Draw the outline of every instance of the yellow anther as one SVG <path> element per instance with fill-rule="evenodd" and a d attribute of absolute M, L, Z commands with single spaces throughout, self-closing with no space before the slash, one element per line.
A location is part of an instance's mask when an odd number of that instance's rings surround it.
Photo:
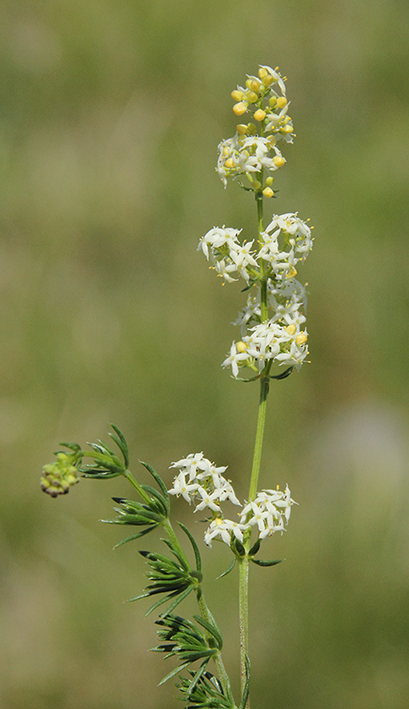
<path fill-rule="evenodd" d="M 305 332 L 301 332 L 295 339 L 296 344 L 299 345 L 304 344 L 307 340 L 308 338 L 306 333 Z"/>
<path fill-rule="evenodd" d="M 254 114 L 254 119 L 260 122 L 263 121 L 266 115 L 266 112 L 262 109 L 258 109 Z"/>
<path fill-rule="evenodd" d="M 238 124 L 236 129 L 239 134 L 246 134 L 247 132 L 247 125 L 245 124 Z"/>
<path fill-rule="evenodd" d="M 291 336 L 295 334 L 297 329 L 295 324 L 291 324 L 285 328 L 287 333 Z"/>
<path fill-rule="evenodd" d="M 282 96 L 278 98 L 276 103 L 278 108 L 282 108 L 286 106 L 287 105 L 287 101 L 286 97 Z"/>
<path fill-rule="evenodd" d="M 281 168 L 285 163 L 286 162 L 284 158 L 281 156 L 276 155 L 273 159 L 273 161 L 274 165 L 278 168 Z"/>
<path fill-rule="evenodd" d="M 240 341 L 236 343 L 236 348 L 237 352 L 242 353 L 246 352 L 247 348 L 247 346 L 244 342 Z"/>
<path fill-rule="evenodd" d="M 246 103 L 241 101 L 242 102 L 236 103 L 233 107 L 233 111 L 235 115 L 240 116 L 244 114 L 247 110 L 248 107 Z"/>
<path fill-rule="evenodd" d="M 266 187 L 263 191 L 262 194 L 263 192 L 264 197 L 269 198 L 273 197 L 274 196 L 274 192 L 270 187 Z"/>
<path fill-rule="evenodd" d="M 244 95 L 243 91 L 237 90 L 235 90 L 231 92 L 231 97 L 236 101 L 240 101 L 243 99 Z"/>
<path fill-rule="evenodd" d="M 228 158 L 225 162 L 224 164 L 226 168 L 231 169 L 235 167 L 235 166 L 234 162 L 232 158 Z"/>

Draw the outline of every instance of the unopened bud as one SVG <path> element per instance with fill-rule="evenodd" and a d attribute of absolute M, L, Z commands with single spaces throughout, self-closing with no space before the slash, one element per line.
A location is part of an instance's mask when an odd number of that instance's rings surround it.
<path fill-rule="evenodd" d="M 250 103 L 255 103 L 258 99 L 258 94 L 252 91 L 247 91 L 245 97 L 249 104 Z"/>
<path fill-rule="evenodd" d="M 283 132 L 289 134 L 293 132 L 294 130 L 293 126 L 289 125 L 285 125 L 281 130 L 281 132 Z"/>
<path fill-rule="evenodd" d="M 247 346 L 244 342 L 240 341 L 236 343 L 236 348 L 237 352 L 242 353 L 246 352 L 247 348 Z"/>
<path fill-rule="evenodd" d="M 260 181 L 256 180 L 253 180 L 252 183 L 252 185 L 255 191 L 259 191 L 261 187 L 262 186 Z"/>
<path fill-rule="evenodd" d="M 235 168 L 234 167 L 235 165 L 233 159 L 231 158 L 229 158 L 225 161 L 224 166 L 229 169 Z"/>
<path fill-rule="evenodd" d="M 277 102 L 277 97 L 274 96 L 269 99 L 269 104 L 272 108 L 276 106 Z"/>
<path fill-rule="evenodd" d="M 269 176 L 266 180 L 265 182 L 266 186 L 271 186 L 273 184 L 274 180 L 275 179 L 271 176 Z"/>
<path fill-rule="evenodd" d="M 260 122 L 263 121 L 266 115 L 266 113 L 263 109 L 259 109 L 253 114 L 254 119 Z"/>
<path fill-rule="evenodd" d="M 299 345 L 304 344 L 307 340 L 308 338 L 306 333 L 305 332 L 301 332 L 295 339 L 296 344 Z"/>
<path fill-rule="evenodd" d="M 281 156 L 276 155 L 273 159 L 273 161 L 274 165 L 278 168 L 281 168 L 285 163 L 286 162 L 284 158 Z"/>
<path fill-rule="evenodd" d="M 236 103 L 233 107 L 233 112 L 238 116 L 242 115 L 247 111 L 248 105 L 244 102 L 240 101 L 242 102 Z"/>
<path fill-rule="evenodd" d="M 291 324 L 285 328 L 286 332 L 291 336 L 295 334 L 296 330 L 297 329 L 295 324 Z"/>
<path fill-rule="evenodd" d="M 238 124 L 236 129 L 238 133 L 243 135 L 247 133 L 247 125 L 245 124 Z"/>
<path fill-rule="evenodd" d="M 278 97 L 276 101 L 276 104 L 278 108 L 282 108 L 286 106 L 287 105 L 287 101 L 286 97 L 282 96 L 280 97 Z"/>
<path fill-rule="evenodd" d="M 243 91 L 239 90 L 235 90 L 231 92 L 231 97 L 236 101 L 240 101 L 242 100 L 244 95 Z"/>
<path fill-rule="evenodd" d="M 274 196 L 274 192 L 270 187 L 266 187 L 263 191 L 262 194 L 263 192 L 264 197 L 269 198 L 273 197 Z"/>

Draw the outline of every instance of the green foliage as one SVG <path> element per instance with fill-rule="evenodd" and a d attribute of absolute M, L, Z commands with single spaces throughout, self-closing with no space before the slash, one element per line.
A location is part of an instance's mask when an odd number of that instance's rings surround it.
<path fill-rule="evenodd" d="M 190 679 L 188 678 L 180 677 L 181 682 L 176 684 L 184 698 L 185 702 L 189 704 L 189 709 L 200 709 L 204 708 L 215 709 L 233 709 L 234 705 L 226 696 L 219 681 L 214 675 L 207 671 L 202 671 L 199 676 L 195 673 L 189 670 Z"/>
<path fill-rule="evenodd" d="M 183 557 L 168 540 L 163 540 L 170 548 L 177 560 L 176 562 L 169 558 L 161 554 L 144 551 L 139 552 L 147 561 L 150 567 L 150 571 L 146 574 L 151 583 L 146 587 L 145 592 L 131 599 L 133 601 L 159 594 L 166 594 L 164 597 L 152 605 L 144 615 L 148 615 L 161 605 L 175 599 L 165 613 L 170 614 L 202 581 L 202 575 L 200 572 L 191 570 Z"/>
<path fill-rule="evenodd" d="M 205 635 L 197 625 L 182 617 L 167 614 L 154 622 L 163 628 L 157 632 L 161 643 L 151 651 L 166 653 L 165 658 L 176 656 L 181 665 L 173 670 L 162 680 L 161 684 L 166 682 L 178 672 L 196 661 L 201 660 L 201 668 L 205 669 L 210 659 L 220 652 L 223 644 L 220 632 L 212 623 L 194 614 L 194 618 L 206 631 Z"/>

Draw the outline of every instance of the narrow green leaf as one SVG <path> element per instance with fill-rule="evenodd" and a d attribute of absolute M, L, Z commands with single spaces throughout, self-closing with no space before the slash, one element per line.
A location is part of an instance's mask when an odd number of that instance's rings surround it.
<path fill-rule="evenodd" d="M 117 435 L 117 436 L 111 433 L 109 434 L 118 446 L 123 454 L 125 464 L 128 469 L 129 465 L 129 457 L 128 446 L 126 440 L 124 436 L 118 427 L 111 423 L 111 426 Z"/>
<path fill-rule="evenodd" d="M 208 663 L 209 662 L 205 661 L 200 666 L 196 672 L 193 676 L 192 680 L 189 684 L 188 688 L 187 689 L 186 696 L 189 698 L 190 695 L 196 686 L 206 669 Z"/>
<path fill-rule="evenodd" d="M 199 549 L 195 540 L 191 533 L 188 529 L 183 523 L 179 522 L 178 523 L 179 525 L 188 537 L 192 545 L 194 551 L 196 563 L 196 568 L 198 572 L 201 572 L 202 565 L 201 564 L 201 558 L 200 554 Z"/>
<path fill-rule="evenodd" d="M 128 537 L 124 539 L 118 543 L 112 548 L 115 549 L 121 546 L 130 541 L 131 541 L 135 540 L 149 533 L 155 529 L 156 529 L 158 525 L 152 525 L 146 529 L 139 532 L 134 535 Z M 106 520 L 101 520 L 104 521 Z"/>
<path fill-rule="evenodd" d="M 212 635 L 215 639 L 217 643 L 219 651 L 221 650 L 223 645 L 223 639 L 220 630 L 211 623 L 200 616 L 194 615 L 194 619 Z"/>
<path fill-rule="evenodd" d="M 246 673 L 246 679 L 245 684 L 243 689 L 243 693 L 239 707 L 239 709 L 245 709 L 247 702 L 249 694 L 250 684 L 250 668 L 251 670 L 250 661 L 248 656 L 246 653 L 245 657 Z"/>
<path fill-rule="evenodd" d="M 218 580 L 225 576 L 231 572 L 235 566 L 236 562 L 236 557 L 233 557 L 233 559 L 227 570 L 217 577 L 216 580 Z"/>
<path fill-rule="evenodd" d="M 160 540 L 163 541 L 168 547 L 174 555 L 178 560 L 182 567 L 185 571 L 190 571 L 189 566 L 183 558 L 175 548 L 170 540 L 164 538 Z"/>
<path fill-rule="evenodd" d="M 177 597 L 162 616 L 163 617 L 165 617 L 168 613 L 172 613 L 177 606 L 190 594 L 193 589 L 193 586 L 189 586 L 185 591 L 177 596 Z"/>
<path fill-rule="evenodd" d="M 253 556 L 257 554 L 260 548 L 261 543 L 259 538 L 256 541 L 249 551 L 249 556 Z"/>
<path fill-rule="evenodd" d="M 276 565 L 282 562 L 283 560 L 284 559 L 278 560 L 273 560 L 269 561 L 265 560 L 261 560 L 252 558 L 250 561 L 262 567 L 267 567 Z"/>
<path fill-rule="evenodd" d="M 168 492 L 165 484 L 161 477 L 152 466 L 142 461 L 139 461 L 148 471 L 156 481 L 162 492 L 164 497 L 168 514 L 170 510 L 170 502 Z"/>
<path fill-rule="evenodd" d="M 158 686 L 160 686 L 165 683 L 179 672 L 186 668 L 190 663 L 190 661 L 187 661 L 175 668 L 167 675 L 162 679 Z"/>

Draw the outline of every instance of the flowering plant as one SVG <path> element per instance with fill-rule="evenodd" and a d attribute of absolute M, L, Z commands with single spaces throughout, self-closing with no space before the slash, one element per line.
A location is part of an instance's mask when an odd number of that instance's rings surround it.
<path fill-rule="evenodd" d="M 56 462 L 44 466 L 41 481 L 42 489 L 54 498 L 65 493 L 81 478 L 103 479 L 124 476 L 133 487 L 138 499 L 114 498 L 116 516 L 107 523 L 137 527 L 135 531 L 116 546 L 141 538 L 157 529 L 166 535 L 163 541 L 169 555 L 140 550 L 148 566 L 147 577 L 149 582 L 143 592 L 131 600 L 150 598 L 154 601 L 145 614 L 161 609 L 157 620 L 159 643 L 153 650 L 178 661 L 161 683 L 177 676 L 176 686 L 188 708 L 248 709 L 250 705 L 250 663 L 248 649 L 248 587 L 250 562 L 265 567 L 274 566 L 281 561 L 258 559 L 262 542 L 277 532 L 286 531 L 294 502 L 288 484 L 284 490 L 258 487 L 267 398 L 271 380 L 283 380 L 295 370 L 299 371 L 308 354 L 306 322 L 306 289 L 296 278 L 298 269 L 312 248 L 311 228 L 294 213 L 275 214 L 264 228 L 263 202 L 274 197 L 272 174 L 283 167 L 286 161 L 278 146 L 280 140 L 291 144 L 294 135 L 286 94 L 285 80 L 276 69 L 261 65 L 257 76 L 248 76 L 244 87 L 239 86 L 232 93 L 235 116 L 248 116 L 249 122 L 239 124 L 233 137 L 222 141 L 218 147 L 217 171 L 225 187 L 229 178 L 245 178 L 248 182 L 238 184 L 245 190 L 254 193 L 257 207 L 257 235 L 250 241 L 243 240 L 239 228 L 213 227 L 200 239 L 198 248 L 224 282 L 230 283 L 243 278 L 247 300 L 235 323 L 240 329 L 240 338 L 233 342 L 222 366 L 231 369 L 233 377 L 242 381 L 260 381 L 260 398 L 253 461 L 247 499 L 241 502 L 225 474 L 228 466 L 217 466 L 201 453 L 189 454 L 169 466 L 175 473 L 170 488 L 151 465 L 142 463 L 153 479 L 153 485 L 141 484 L 130 471 L 128 445 L 122 432 L 115 426 L 110 434 L 118 452 L 101 441 L 89 444 L 90 450 L 83 450 L 78 443 L 64 443 L 65 451 L 56 452 Z M 207 545 L 220 541 L 230 548 L 233 560 L 223 576 L 239 566 L 239 605 L 241 688 L 239 701 L 234 700 L 230 680 L 222 659 L 223 637 L 204 597 L 202 563 L 199 548 L 190 530 L 183 523 L 177 523 L 194 550 L 195 565 L 193 569 L 171 521 L 171 496 L 181 497 L 198 512 L 205 512 L 208 525 L 203 538 Z M 191 620 L 173 613 L 191 592 L 196 596 L 199 613 Z M 240 508 L 237 521 L 230 520 L 225 514 L 225 502 Z"/>

